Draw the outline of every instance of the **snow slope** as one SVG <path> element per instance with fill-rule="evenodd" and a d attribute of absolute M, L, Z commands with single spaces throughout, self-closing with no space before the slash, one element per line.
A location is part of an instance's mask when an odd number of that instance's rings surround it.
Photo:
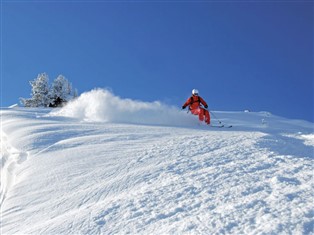
<path fill-rule="evenodd" d="M 1 234 L 209 234 L 314 234 L 313 171 L 313 153 L 314 139 L 313 124 L 305 121 L 285 119 L 265 112 L 213 112 L 217 118 L 234 128 L 210 128 L 199 124 L 195 118 L 185 112 L 158 102 L 143 102 L 120 98 L 108 91 L 98 89 L 84 94 L 64 108 L 52 111 L 48 109 L 1 108 Z"/>

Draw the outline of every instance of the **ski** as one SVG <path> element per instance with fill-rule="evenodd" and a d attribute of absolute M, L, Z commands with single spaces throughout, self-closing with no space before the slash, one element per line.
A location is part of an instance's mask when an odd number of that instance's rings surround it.
<path fill-rule="evenodd" d="M 223 125 L 210 125 L 210 127 L 219 128 L 230 128 L 234 126 L 231 125 L 227 125 L 229 126 Z"/>
<path fill-rule="evenodd" d="M 210 127 L 219 128 L 223 128 L 225 126 L 223 125 L 210 125 Z"/>

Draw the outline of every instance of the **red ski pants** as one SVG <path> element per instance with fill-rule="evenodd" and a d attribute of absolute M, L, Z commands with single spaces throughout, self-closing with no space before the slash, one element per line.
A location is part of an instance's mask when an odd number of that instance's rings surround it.
<path fill-rule="evenodd" d="M 196 108 L 198 109 L 194 109 L 190 110 L 192 114 L 197 115 L 199 116 L 199 120 L 202 121 L 204 121 L 204 117 L 205 118 L 205 122 L 208 124 L 210 124 L 210 115 L 208 110 L 201 108 Z"/>

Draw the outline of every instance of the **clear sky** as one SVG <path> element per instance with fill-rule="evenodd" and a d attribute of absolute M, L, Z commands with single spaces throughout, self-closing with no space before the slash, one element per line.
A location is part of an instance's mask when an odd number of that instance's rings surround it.
<path fill-rule="evenodd" d="M 197 88 L 211 110 L 240 111 L 247 109 L 254 111 L 266 111 L 289 118 L 308 120 L 314 122 L 313 111 L 313 64 L 313 36 L 314 32 L 313 19 L 313 1 L 174 1 L 100 1 L 29 1 L 1 0 L 1 106 L 5 107 L 19 102 L 19 97 L 30 98 L 31 88 L 28 81 L 35 79 L 39 73 L 47 72 L 51 83 L 60 74 L 64 75 L 80 93 L 96 88 L 111 88 L 114 93 L 123 98 L 128 98 L 150 102 L 158 100 L 180 108 L 190 94 L 193 88 Z"/>

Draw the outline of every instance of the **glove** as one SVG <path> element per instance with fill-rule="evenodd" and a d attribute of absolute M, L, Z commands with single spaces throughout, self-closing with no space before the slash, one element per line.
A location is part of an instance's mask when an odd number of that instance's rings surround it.
<path fill-rule="evenodd" d="M 182 109 L 185 109 L 186 107 L 187 106 L 182 106 Z"/>

